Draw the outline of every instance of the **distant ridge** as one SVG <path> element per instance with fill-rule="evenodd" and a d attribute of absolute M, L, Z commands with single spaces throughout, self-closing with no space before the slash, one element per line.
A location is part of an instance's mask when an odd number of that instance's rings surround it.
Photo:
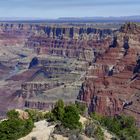
<path fill-rule="evenodd" d="M 60 20 L 140 20 L 140 15 L 135 15 L 137 16 L 127 16 L 113 17 L 114 16 L 106 17 L 61 17 L 57 19 Z"/>
<path fill-rule="evenodd" d="M 129 16 L 113 17 L 109 16 L 111 17 L 62 17 L 54 19 L 42 18 L 26 17 L 12 17 L 14 18 L 10 17 L 11 18 L 7 17 L 0 17 L 0 22 L 17 22 L 15 21 L 22 22 L 40 22 L 38 23 L 43 22 L 51 22 L 49 23 L 54 22 L 58 23 L 67 22 L 85 22 L 83 23 L 90 22 L 130 22 L 128 21 L 133 22 L 140 22 L 140 15 L 137 15 L 133 16 Z"/>

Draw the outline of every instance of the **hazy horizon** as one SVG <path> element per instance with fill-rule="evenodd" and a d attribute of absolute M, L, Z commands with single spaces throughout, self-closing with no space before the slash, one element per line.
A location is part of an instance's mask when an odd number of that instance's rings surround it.
<path fill-rule="evenodd" d="M 3 17 L 1 16 L 0 18 L 15 19 L 17 18 L 18 19 L 47 19 L 45 20 L 50 19 L 50 20 L 53 19 L 51 20 L 55 19 L 53 20 L 58 19 L 69 18 L 67 19 L 71 18 L 75 19 L 73 18 L 77 19 L 75 18 L 79 19 L 86 18 L 120 18 L 127 17 L 125 18 L 130 17 L 136 17 L 140 18 L 140 15 L 135 15 L 125 16 L 121 15 L 123 16 L 92 16 L 88 17 L 90 16 L 76 17 L 71 17 L 73 16 L 68 17 L 64 16 L 66 17 L 57 17 L 53 18 L 39 17 Z"/>
<path fill-rule="evenodd" d="M 39 18 L 54 19 L 64 17 L 110 17 L 131 16 L 136 15 L 140 15 L 140 1 L 138 0 L 116 0 L 118 1 L 110 0 L 69 0 L 21 0 L 0 0 L 0 17 L 13 18 L 19 17 L 22 18 Z"/>

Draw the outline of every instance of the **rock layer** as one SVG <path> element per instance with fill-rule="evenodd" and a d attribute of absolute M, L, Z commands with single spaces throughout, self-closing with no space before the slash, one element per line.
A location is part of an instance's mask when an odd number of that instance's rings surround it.
<path fill-rule="evenodd" d="M 115 33 L 116 35 L 116 40 L 112 42 L 112 46 L 111 44 L 106 51 L 102 55 L 97 58 L 96 63 L 94 63 L 89 67 L 87 75 L 84 83 L 82 84 L 81 89 L 77 98 L 79 100 L 86 104 L 87 104 L 88 108 L 89 108 L 89 112 L 94 112 L 94 111 L 104 115 L 113 116 L 121 113 L 125 113 L 125 114 L 134 116 L 139 124 L 140 120 L 139 117 L 140 111 L 138 108 L 140 107 L 139 98 L 140 87 L 139 68 L 140 36 L 140 27 L 135 24 L 130 24 L 129 23 L 121 27 L 120 31 Z"/>
<path fill-rule="evenodd" d="M 27 108 L 48 109 L 52 108 L 56 100 L 63 98 L 66 104 L 73 102 L 77 99 L 77 101 L 85 103 L 87 105 L 89 113 L 96 111 L 101 114 L 112 116 L 122 113 L 133 116 L 137 119 L 138 125 L 140 121 L 139 118 L 140 111 L 139 110 L 140 104 L 139 100 L 140 82 L 140 53 L 140 28 L 138 25 L 131 23 L 126 24 L 119 29 L 111 29 L 96 28 L 91 25 L 67 25 L 23 24 L 14 23 L 14 24 L 1 23 L 0 28 L 0 59 L 0 72 L 5 75 L 0 76 L 1 79 L 0 84 L 0 95 L 2 96 L 2 100 L 0 100 L 1 106 L 4 110 L 18 107 L 21 108 Z"/>

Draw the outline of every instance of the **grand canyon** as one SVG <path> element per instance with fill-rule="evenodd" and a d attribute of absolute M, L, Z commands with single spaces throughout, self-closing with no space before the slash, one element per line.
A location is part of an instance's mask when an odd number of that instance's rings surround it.
<path fill-rule="evenodd" d="M 138 23 L 130 23 L 120 24 L 115 26 L 101 23 L 99 24 L 60 24 L 16 23 L 0 23 L 0 100 L 0 117 L 3 118 L 7 110 L 18 108 L 23 109 L 28 108 L 44 110 L 49 110 L 53 108 L 55 102 L 59 99 L 63 99 L 66 104 L 77 102 L 84 104 L 88 107 L 88 113 L 93 112 L 97 112 L 103 115 L 112 116 L 119 114 L 124 114 L 132 116 L 136 119 L 138 127 L 140 124 L 140 55 L 140 27 Z"/>
<path fill-rule="evenodd" d="M 119 0 L 115 1 L 111 0 L 23 0 L 0 0 L 0 140 L 140 140 L 140 7 L 140 0 Z"/>

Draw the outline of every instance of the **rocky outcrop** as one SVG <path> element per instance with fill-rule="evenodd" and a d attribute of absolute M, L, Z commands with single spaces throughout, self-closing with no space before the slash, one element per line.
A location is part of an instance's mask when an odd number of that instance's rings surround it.
<path fill-rule="evenodd" d="M 133 73 L 135 74 L 136 73 L 140 73 L 140 57 L 139 55 L 137 62 L 137 63 L 134 69 Z"/>
<path fill-rule="evenodd" d="M 102 55 L 98 56 L 96 62 L 92 64 L 93 65 L 89 67 L 85 81 L 82 85 L 78 96 L 77 99 L 81 101 L 87 105 L 89 109 L 89 112 L 94 112 L 94 111 L 104 115 L 113 116 L 117 114 L 124 113 L 128 115 L 131 115 L 135 117 L 139 124 L 140 121 L 138 115 L 139 117 L 139 112 L 138 108 L 140 107 L 139 101 L 140 97 L 135 95 L 140 92 L 139 77 L 139 62 L 140 40 L 137 38 L 140 38 L 139 34 L 140 30 L 139 31 L 140 27 L 135 24 L 129 23 L 120 28 L 120 32 L 115 32 L 116 36 L 113 40 L 111 45 L 109 47 Z"/>
<path fill-rule="evenodd" d="M 25 120 L 29 119 L 29 114 L 26 112 L 22 110 L 18 109 L 15 110 L 19 113 L 19 118 L 23 120 Z"/>
<path fill-rule="evenodd" d="M 32 69 L 30 68 L 34 67 L 38 65 L 38 58 L 36 57 L 34 57 L 30 63 L 29 65 L 29 69 Z"/>
<path fill-rule="evenodd" d="M 84 101 L 88 107 L 88 109 L 89 113 L 93 112 L 97 112 L 101 114 L 106 115 L 113 116 L 118 114 L 122 112 L 123 108 L 123 101 L 117 97 L 115 91 L 107 89 L 108 83 L 109 85 L 108 81 L 105 81 L 105 79 L 97 79 L 91 78 L 83 84 L 81 89 L 79 93 L 79 95 L 77 99 L 80 100 Z M 95 83 L 97 84 L 94 84 Z"/>
<path fill-rule="evenodd" d="M 43 120 L 43 121 L 36 122 L 34 123 L 35 127 L 33 129 L 31 133 L 30 133 L 26 136 L 22 138 L 18 139 L 19 140 L 30 140 L 34 139 L 41 140 L 49 140 L 52 133 L 53 133 L 55 125 L 48 126 L 48 122 L 45 121 L 47 120 Z"/>

